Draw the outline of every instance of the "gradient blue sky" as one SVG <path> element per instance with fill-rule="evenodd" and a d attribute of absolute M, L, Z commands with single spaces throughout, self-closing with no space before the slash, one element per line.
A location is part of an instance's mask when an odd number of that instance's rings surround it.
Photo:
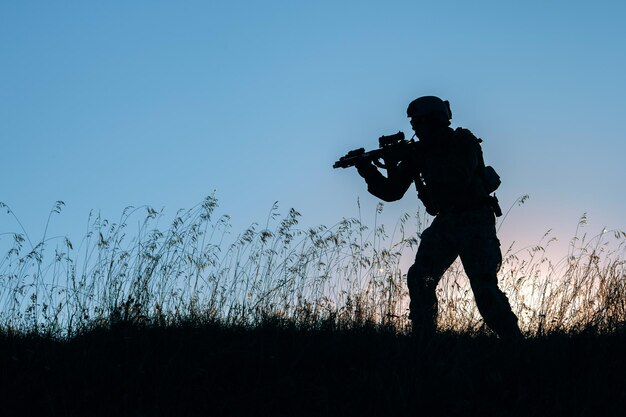
<path fill-rule="evenodd" d="M 301 211 L 303 225 L 331 224 L 357 214 L 356 199 L 360 198 L 365 216 L 372 214 L 377 200 L 368 194 L 355 170 L 332 170 L 334 159 L 355 147 L 376 147 L 379 135 L 411 130 L 405 115 L 406 105 L 417 96 L 434 94 L 451 101 L 454 126 L 465 126 L 484 139 L 485 158 L 504 178 L 498 194 L 505 210 L 522 194 L 530 194 L 529 202 L 512 212 L 500 231 L 503 243 L 537 241 L 549 227 L 565 241 L 571 237 L 581 214 L 588 213 L 592 235 L 603 227 L 626 230 L 624 111 L 626 107 L 626 6 L 620 1 L 443 1 L 439 2 L 287 1 L 26 1 L 0 3 L 0 173 L 2 180 L 0 200 L 11 206 L 35 240 L 55 200 L 64 200 L 67 208 L 53 220 L 54 233 L 78 239 L 84 235 L 88 212 L 93 208 L 114 221 L 126 206 L 148 204 L 170 212 L 193 205 L 216 189 L 221 212 L 231 214 L 235 228 L 263 221 L 275 200 L 285 213 L 291 206 Z M 401 202 L 386 205 L 386 218 L 392 223 L 401 213 L 415 211 L 419 202 L 411 189 Z M 11 218 L 1 214 L 0 232 L 18 230 Z"/>

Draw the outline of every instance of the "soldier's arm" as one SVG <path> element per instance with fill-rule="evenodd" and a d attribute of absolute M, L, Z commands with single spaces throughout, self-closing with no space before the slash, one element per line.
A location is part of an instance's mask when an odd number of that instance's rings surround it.
<path fill-rule="evenodd" d="M 410 186 L 413 180 L 411 166 L 411 164 L 402 162 L 396 167 L 387 171 L 388 177 L 386 177 L 375 167 L 371 161 L 357 165 L 357 169 L 359 173 L 365 180 L 368 186 L 368 192 L 384 201 L 389 202 L 396 201 L 402 198 Z"/>

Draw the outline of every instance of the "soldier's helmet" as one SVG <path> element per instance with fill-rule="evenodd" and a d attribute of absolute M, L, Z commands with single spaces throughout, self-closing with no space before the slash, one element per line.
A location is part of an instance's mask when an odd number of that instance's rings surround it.
<path fill-rule="evenodd" d="M 408 105 L 407 112 L 407 117 L 417 117 L 441 119 L 442 122 L 446 122 L 448 125 L 452 115 L 449 102 L 447 100 L 443 100 L 435 96 L 423 96 L 414 100 Z"/>

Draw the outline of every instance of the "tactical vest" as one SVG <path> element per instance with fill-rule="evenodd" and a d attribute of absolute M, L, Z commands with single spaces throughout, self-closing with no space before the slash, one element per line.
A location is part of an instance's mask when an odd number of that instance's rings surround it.
<path fill-rule="evenodd" d="M 482 140 L 477 138 L 467 129 L 457 128 L 447 137 L 436 140 L 424 147 L 418 157 L 417 172 L 414 180 L 419 198 L 425 206 L 428 213 L 434 215 L 441 213 L 458 212 L 465 211 L 487 206 L 491 207 L 496 215 L 502 215 L 495 196 L 490 196 L 500 185 L 500 178 L 493 168 L 485 165 L 480 144 Z"/>

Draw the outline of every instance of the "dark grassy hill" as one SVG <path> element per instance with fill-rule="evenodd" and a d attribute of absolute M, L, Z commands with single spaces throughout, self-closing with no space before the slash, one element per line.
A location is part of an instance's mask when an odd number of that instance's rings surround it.
<path fill-rule="evenodd" d="M 489 336 L 442 334 L 427 342 L 417 342 L 392 330 L 367 325 L 349 329 L 340 329 L 334 326 L 302 328 L 273 322 L 251 328 L 222 326 L 214 324 L 185 324 L 163 327 L 121 325 L 88 331 L 68 341 L 58 341 L 43 336 L 0 335 L 1 380 L 0 401 L 3 416 L 95 416 L 185 416 L 189 415 L 286 416 L 370 416 L 438 415 L 445 416 L 616 416 L 626 414 L 626 335 L 554 335 L 528 340 L 518 345 L 507 345 Z"/>
<path fill-rule="evenodd" d="M 391 230 L 376 222 L 370 228 L 358 218 L 344 218 L 333 226 L 299 227 L 300 213 L 292 208 L 282 217 L 274 204 L 263 227 L 255 223 L 240 234 L 232 236 L 228 215 L 216 216 L 217 199 L 211 195 L 189 210 L 179 210 L 172 220 L 148 206 L 126 208 L 117 223 L 89 215 L 87 235 L 78 242 L 62 236 L 31 239 L 9 207 L 1 202 L 0 206 L 16 223 L 20 232 L 2 232 L 5 253 L 0 258 L 0 344 L 0 416 L 373 416 L 626 416 L 626 304 L 626 233 L 615 230 L 587 238 L 583 215 L 564 259 L 552 260 L 546 250 L 555 239 L 548 233 L 534 246 L 505 250 L 499 281 L 529 339 L 520 344 L 503 344 L 486 333 L 460 262 L 451 265 L 438 287 L 439 308 L 438 327 L 447 331 L 428 341 L 416 341 L 401 333 L 408 324 L 408 293 L 402 260 L 414 257 L 421 231 L 429 221 L 425 214 L 403 215 Z M 60 213 L 63 203 L 58 201 L 50 215 Z M 378 204 L 375 215 L 382 214 L 383 204 Z"/>

